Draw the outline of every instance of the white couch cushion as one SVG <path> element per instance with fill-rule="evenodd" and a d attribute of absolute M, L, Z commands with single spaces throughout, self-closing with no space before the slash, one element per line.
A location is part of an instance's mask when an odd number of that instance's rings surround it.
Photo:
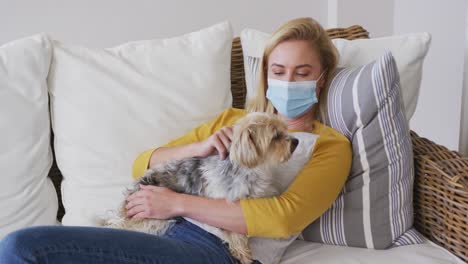
<path fill-rule="evenodd" d="M 281 264 L 333 264 L 337 263 L 344 264 L 372 264 L 376 263 L 383 264 L 406 263 L 417 264 L 463 264 L 464 262 L 443 248 L 427 240 L 426 243 L 406 246 L 396 247 L 384 250 L 375 250 L 351 247 L 327 245 L 319 243 L 309 242 L 299 240 L 295 240 L 291 245 L 283 256 Z"/>
<path fill-rule="evenodd" d="M 371 39 L 359 39 L 351 41 L 344 39 L 334 39 L 333 42 L 338 50 L 340 55 L 339 67 L 354 67 L 363 65 L 373 61 L 379 57 L 386 51 L 391 51 L 395 59 L 399 73 L 406 118 L 409 122 L 415 111 L 417 104 L 422 75 L 423 61 L 429 49 L 431 38 L 430 33 L 417 33 L 398 36 L 394 36 Z"/>
<path fill-rule="evenodd" d="M 391 51 L 395 59 L 400 77 L 403 99 L 405 107 L 405 113 L 407 120 L 410 120 L 416 109 L 422 74 L 423 62 L 430 45 L 431 37 L 429 33 L 416 33 L 404 35 L 369 39 L 359 39 L 355 40 L 337 39 L 332 40 L 340 55 L 339 67 L 355 67 L 364 65 L 377 59 L 386 51 Z M 241 33 L 241 42 L 243 47 L 248 98 L 253 95 L 256 86 L 259 63 L 263 54 L 264 46 L 270 35 L 253 29 L 244 29 Z"/>
<path fill-rule="evenodd" d="M 214 118 L 225 109 L 231 106 L 232 100 L 230 89 L 230 60 L 232 41 L 232 31 L 229 23 L 224 22 L 197 32 L 174 38 L 133 42 L 109 49 L 93 49 L 69 46 L 55 41 L 49 80 L 49 85 L 51 96 L 52 124 L 55 135 L 55 146 L 58 165 L 64 177 L 62 185 L 63 202 L 66 213 L 62 221 L 63 225 L 96 225 L 99 216 L 107 210 L 114 209 L 123 199 L 122 193 L 132 179 L 131 172 L 132 163 L 139 153 L 145 150 L 165 143 L 186 133 L 198 125 Z"/>
<path fill-rule="evenodd" d="M 0 148 L 0 239 L 10 232 L 26 226 L 55 224 L 58 204 L 55 190 L 50 180 L 47 176 L 52 163 L 52 156 L 50 144 L 50 127 L 48 105 L 47 85 L 46 80 L 49 68 L 51 56 L 51 43 L 46 35 L 36 35 L 8 43 L 0 47 L 0 129 L 1 133 Z"/>

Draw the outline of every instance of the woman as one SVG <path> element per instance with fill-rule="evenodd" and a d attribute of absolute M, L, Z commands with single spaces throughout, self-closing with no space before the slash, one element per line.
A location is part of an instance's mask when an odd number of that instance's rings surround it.
<path fill-rule="evenodd" d="M 332 204 L 344 184 L 349 172 L 351 161 L 350 144 L 344 136 L 317 121 L 318 97 L 324 97 L 330 77 L 337 66 L 337 52 L 323 28 L 311 18 L 303 18 L 290 21 L 280 27 L 272 36 L 266 46 L 260 71 L 260 79 L 256 97 L 248 103 L 247 111 L 236 109 L 229 109 L 220 114 L 214 121 L 201 125 L 186 135 L 169 143 L 162 147 L 145 151 L 135 161 L 132 174 L 136 178 L 142 176 L 146 169 L 168 160 L 190 157 L 204 157 L 215 154 L 224 159 L 228 155 L 233 123 L 250 111 L 259 111 L 277 114 L 287 122 L 289 131 L 309 132 L 317 136 L 310 159 L 284 193 L 276 197 L 255 199 L 244 199 L 234 203 L 229 203 L 221 199 L 213 199 L 176 193 L 163 187 L 146 186 L 128 198 L 128 216 L 135 218 L 153 218 L 164 219 L 177 217 L 178 221 L 164 238 L 130 231 L 88 227 L 33 227 L 13 232 L 0 243 L 0 263 L 144 263 L 148 262 L 163 263 L 236 263 L 220 240 L 197 225 L 196 221 L 253 237 L 282 238 L 294 236 L 316 219 Z M 254 255 L 265 264 L 271 261 L 266 256 L 271 253 L 260 247 Z"/>

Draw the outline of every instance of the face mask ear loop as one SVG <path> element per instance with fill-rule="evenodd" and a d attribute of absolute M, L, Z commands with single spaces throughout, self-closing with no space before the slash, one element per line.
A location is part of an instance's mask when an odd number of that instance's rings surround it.
<path fill-rule="evenodd" d="M 322 72 L 319 76 L 316 81 L 316 85 L 318 82 L 322 77 L 327 70 L 326 68 L 323 72 L 322 70 Z"/>
<path fill-rule="evenodd" d="M 316 82 L 318 82 L 327 70 L 326 68 L 323 72 L 322 70 L 322 72 L 317 79 Z"/>

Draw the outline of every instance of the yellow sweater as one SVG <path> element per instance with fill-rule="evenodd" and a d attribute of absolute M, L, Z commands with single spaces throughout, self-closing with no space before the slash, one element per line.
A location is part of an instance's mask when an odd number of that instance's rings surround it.
<path fill-rule="evenodd" d="M 319 217 L 329 208 L 340 192 L 348 176 L 351 164 L 352 154 L 349 141 L 340 133 L 316 121 L 314 125 L 313 133 L 319 135 L 310 160 L 299 173 L 285 192 L 276 197 L 248 199 L 241 199 L 240 203 L 247 226 L 248 236 L 257 236 L 275 238 L 280 238 L 299 233 L 308 225 Z M 245 110 L 230 108 L 221 113 L 215 120 L 201 125 L 187 134 L 164 145 L 161 147 L 170 147 L 183 145 L 201 141 L 205 139 L 224 126 L 230 126 L 246 114 Z M 133 166 L 133 178 L 140 178 L 148 167 L 151 155 L 157 147 L 143 152 L 136 159 Z"/>

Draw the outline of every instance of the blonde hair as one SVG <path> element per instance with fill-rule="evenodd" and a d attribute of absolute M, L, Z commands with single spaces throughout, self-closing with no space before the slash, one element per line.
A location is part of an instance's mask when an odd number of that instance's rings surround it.
<path fill-rule="evenodd" d="M 255 96 L 247 102 L 246 106 L 247 112 L 261 112 L 274 113 L 274 107 L 270 101 L 266 98 L 268 66 L 268 58 L 277 45 L 285 41 L 292 40 L 303 40 L 308 41 L 313 49 L 318 53 L 321 65 L 324 70 L 323 76 L 325 85 L 321 89 L 319 99 L 319 104 L 325 102 L 324 98 L 326 94 L 330 79 L 337 66 L 338 60 L 338 53 L 327 33 L 318 22 L 311 18 L 298 18 L 287 22 L 279 27 L 272 35 L 266 43 L 262 59 L 261 60 L 259 72 L 260 73 Z M 319 107 L 314 106 L 317 114 Z"/>

